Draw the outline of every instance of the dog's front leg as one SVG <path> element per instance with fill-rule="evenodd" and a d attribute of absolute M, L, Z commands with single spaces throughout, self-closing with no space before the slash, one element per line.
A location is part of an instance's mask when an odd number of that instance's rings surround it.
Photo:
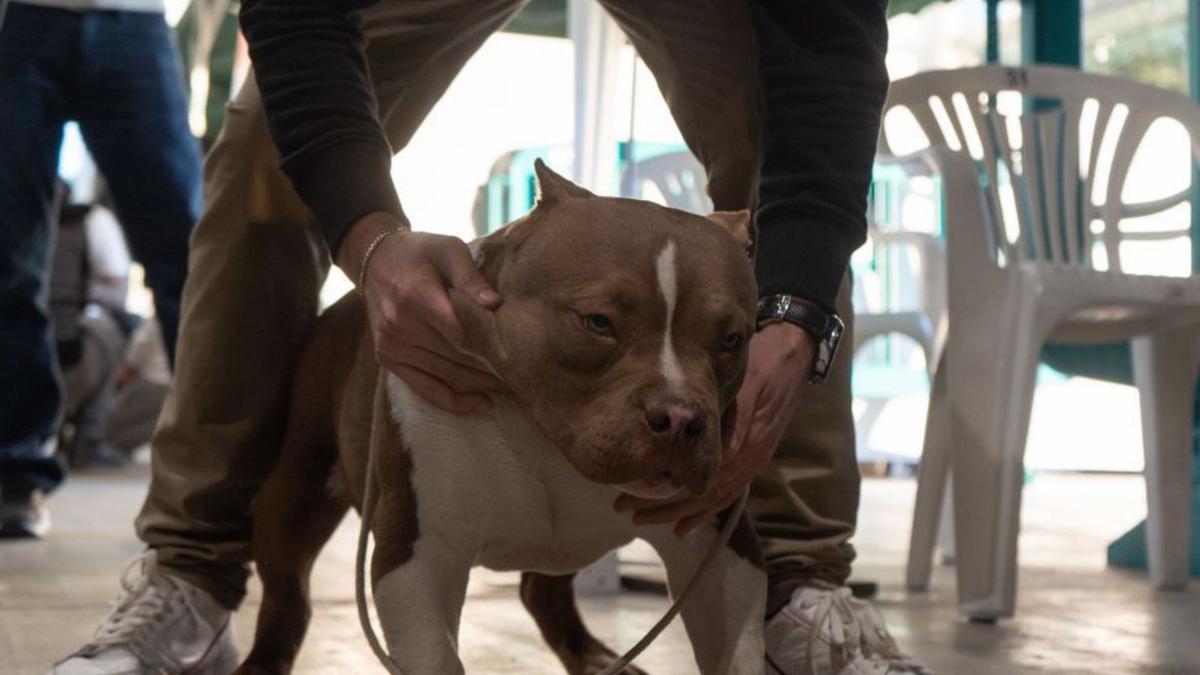
<path fill-rule="evenodd" d="M 763 636 L 766 590 L 766 577 L 756 539 L 747 518 L 743 516 L 729 544 L 718 551 L 689 592 L 682 605 L 682 616 L 702 675 L 763 675 L 765 660 Z M 697 567 L 717 541 L 719 533 L 715 527 L 703 526 L 681 538 L 674 535 L 669 526 L 655 529 L 653 534 L 645 537 L 658 552 L 666 566 L 672 597 L 676 596 L 696 573 Z"/>
<path fill-rule="evenodd" d="M 447 539 L 419 529 L 414 521 L 405 526 L 390 521 L 385 497 L 381 502 L 381 512 L 376 521 L 376 548 L 372 561 L 373 592 L 380 623 L 389 654 L 404 675 L 460 675 L 465 671 L 457 653 L 457 637 L 471 563 L 469 555 L 452 547 Z M 403 541 L 396 538 L 399 532 L 406 532 Z M 415 541 L 406 533 L 416 531 Z"/>

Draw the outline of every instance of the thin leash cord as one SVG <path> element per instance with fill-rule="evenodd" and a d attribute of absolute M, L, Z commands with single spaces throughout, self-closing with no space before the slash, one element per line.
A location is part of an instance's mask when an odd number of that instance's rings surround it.
<path fill-rule="evenodd" d="M 370 522 L 374 509 L 374 492 L 370 465 L 369 463 L 366 477 L 368 482 L 364 497 L 364 505 L 356 555 L 355 588 L 357 610 L 361 627 L 372 651 L 382 666 L 392 675 L 404 675 L 381 644 L 371 624 L 366 601 L 365 586 L 365 565 Z"/>
<path fill-rule="evenodd" d="M 365 573 L 367 548 L 376 499 L 376 488 L 374 480 L 375 449 L 379 445 L 380 425 L 388 422 L 386 414 L 381 422 L 379 411 L 387 407 L 379 405 L 379 399 L 386 396 L 385 378 L 380 377 L 377 389 L 375 411 L 371 436 L 368 452 L 365 480 L 364 499 L 359 536 L 357 544 L 355 570 L 355 598 L 360 625 L 372 651 L 382 666 L 392 675 L 404 675 L 381 644 L 372 626 L 368 612 L 365 589 Z"/>
<path fill-rule="evenodd" d="M 385 414 L 382 420 L 379 414 L 380 406 L 376 405 L 365 477 L 364 501 L 356 554 L 355 583 L 355 597 L 360 625 L 372 651 L 385 670 L 392 675 L 404 675 L 381 644 L 371 622 L 368 612 L 365 589 L 365 568 L 369 534 L 376 500 L 376 487 L 374 481 L 374 456 L 380 424 L 389 422 Z M 750 490 L 747 486 L 733 510 L 728 513 L 717 538 L 691 577 L 663 616 L 646 634 L 641 640 L 628 650 L 616 661 L 602 671 L 599 675 L 619 675 L 659 636 L 681 611 L 682 603 L 720 550 L 727 545 L 746 507 Z M 386 388 L 381 388 L 378 396 L 386 396 Z"/>
<path fill-rule="evenodd" d="M 742 493 L 734 509 L 729 512 L 716 540 L 692 576 L 663 616 L 647 633 L 640 641 L 628 650 L 615 662 L 603 670 L 599 675 L 619 675 L 659 636 L 681 611 L 682 603 L 696 584 L 718 552 L 726 546 L 744 511 L 749 497 L 749 486 Z"/>

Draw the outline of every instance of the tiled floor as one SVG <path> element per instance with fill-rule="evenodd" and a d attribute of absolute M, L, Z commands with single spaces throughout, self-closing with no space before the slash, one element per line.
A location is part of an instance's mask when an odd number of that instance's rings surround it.
<path fill-rule="evenodd" d="M 1181 594 L 1151 593 L 1142 576 L 1103 569 L 1103 543 L 1140 519 L 1144 508 L 1141 480 L 1130 477 L 1040 476 L 1026 489 L 1019 617 L 993 626 L 972 625 L 959 620 L 954 609 L 952 569 L 938 569 L 932 592 L 909 596 L 900 587 L 913 490 L 912 480 L 867 480 L 864 490 L 856 577 L 882 583 L 877 600 L 899 641 L 943 675 L 1004 675 L 1021 673 L 1200 674 L 1200 584 Z M 0 543 L 0 674 L 37 674 L 87 636 L 117 588 L 117 576 L 125 560 L 140 550 L 129 525 L 144 492 L 144 469 L 119 474 L 78 476 L 52 501 L 56 527 L 46 541 Z M 513 576 L 483 573 L 474 577 L 464 617 L 461 644 L 469 673 L 561 673 L 516 599 Z M 317 566 L 315 618 L 297 671 L 304 673 L 379 673 L 359 632 L 353 604 L 351 563 L 356 520 L 347 520 Z M 588 599 L 582 605 L 596 633 L 622 646 L 632 644 L 658 617 L 666 602 L 654 596 L 627 594 L 618 598 Z M 694 673 L 682 628 L 675 626 L 644 656 L 643 665 L 657 675 Z M 239 616 L 238 639 L 243 648 L 250 642 L 257 603 L 254 593 Z"/>

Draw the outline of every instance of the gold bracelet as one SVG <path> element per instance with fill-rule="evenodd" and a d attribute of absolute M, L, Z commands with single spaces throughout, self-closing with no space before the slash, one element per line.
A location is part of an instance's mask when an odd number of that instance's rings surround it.
<path fill-rule="evenodd" d="M 408 231 L 408 227 L 398 226 L 379 234 L 370 243 L 363 257 L 359 275 L 357 287 L 359 292 L 363 292 L 364 284 L 369 263 L 376 251 L 383 241 L 392 236 L 402 232 Z"/>

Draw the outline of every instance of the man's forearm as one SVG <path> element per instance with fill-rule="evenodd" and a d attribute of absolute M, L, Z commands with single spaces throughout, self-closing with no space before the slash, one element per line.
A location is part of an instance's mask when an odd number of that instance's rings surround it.
<path fill-rule="evenodd" d="M 792 0 L 751 0 L 751 11 L 758 35 L 763 146 L 757 223 L 756 272 L 761 294 L 795 294 L 832 309 L 851 254 L 866 238 L 866 197 L 888 79 L 884 62 L 886 39 L 886 0 L 827 0 L 803 2 Z"/>
<path fill-rule="evenodd" d="M 280 151 L 282 169 L 316 217 L 332 252 L 336 255 L 350 226 L 373 212 L 403 216 L 390 176 L 391 151 L 380 121 L 364 55 L 365 42 L 356 13 L 374 0 L 244 0 L 240 14 L 271 134 Z"/>

